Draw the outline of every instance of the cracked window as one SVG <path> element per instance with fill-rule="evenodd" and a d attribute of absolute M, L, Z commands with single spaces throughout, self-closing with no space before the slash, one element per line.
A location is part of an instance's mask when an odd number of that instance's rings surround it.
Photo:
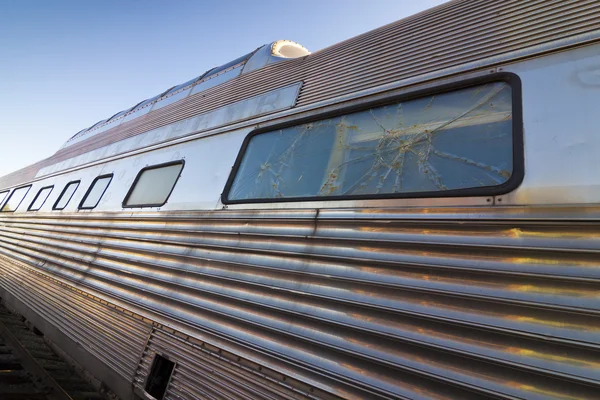
<path fill-rule="evenodd" d="M 497 82 L 373 108 L 341 116 L 258 134 L 250 139 L 227 196 L 229 201 L 337 196 L 352 196 L 405 194 L 419 196 L 434 192 L 490 187 L 503 184 L 510 178 L 513 168 L 512 91 L 508 83 Z"/>

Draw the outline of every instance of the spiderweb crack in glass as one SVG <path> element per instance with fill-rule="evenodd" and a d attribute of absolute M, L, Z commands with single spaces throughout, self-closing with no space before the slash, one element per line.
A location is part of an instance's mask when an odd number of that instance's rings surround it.
<path fill-rule="evenodd" d="M 255 135 L 249 143 L 228 195 L 229 200 L 267 199 L 272 198 L 368 195 L 428 192 L 495 186 L 506 182 L 512 174 L 512 97 L 510 85 L 498 82 L 374 108 L 359 112 Z"/>

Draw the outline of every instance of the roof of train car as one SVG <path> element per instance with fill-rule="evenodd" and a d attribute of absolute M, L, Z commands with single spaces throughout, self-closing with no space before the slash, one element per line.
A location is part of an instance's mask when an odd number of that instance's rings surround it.
<path fill-rule="evenodd" d="M 395 82 L 404 82 L 408 85 L 470 70 L 488 67 L 496 64 L 582 43 L 600 39 L 600 3 L 586 1 L 533 3 L 516 1 L 494 2 L 487 0 L 455 0 L 368 32 L 305 56 L 265 65 L 188 96 L 168 106 L 157 109 L 93 135 L 83 135 L 87 130 L 78 133 L 51 157 L 0 178 L 0 188 L 12 187 L 33 180 L 40 169 L 165 125 L 297 82 L 303 82 L 295 107 L 311 105 Z M 254 52 L 214 69 L 182 85 L 195 83 L 249 60 Z M 141 107 L 146 102 L 152 102 L 174 92 L 179 85 L 93 126 L 94 130 Z"/>
<path fill-rule="evenodd" d="M 112 128 L 111 124 L 126 118 L 135 119 L 144 114 L 142 110 L 147 109 L 152 110 L 152 104 L 160 105 L 160 102 L 169 99 L 176 94 L 206 82 L 217 80 L 222 83 L 230 79 L 219 79 L 220 76 L 233 69 L 240 68 L 242 73 L 246 73 L 252 70 L 251 62 L 267 65 L 267 64 L 284 60 L 290 58 L 295 58 L 310 54 L 307 49 L 296 43 L 286 40 L 281 40 L 261 46 L 251 52 L 222 65 L 209 69 L 204 73 L 181 84 L 173 86 L 150 98 L 141 101 L 129 108 L 116 113 L 106 119 L 97 122 L 88 128 L 82 129 L 67 141 L 63 147 L 69 146 L 71 142 L 105 131 L 107 127 Z M 266 48 L 270 51 L 260 51 Z M 293 50 L 289 50 L 290 46 Z"/>

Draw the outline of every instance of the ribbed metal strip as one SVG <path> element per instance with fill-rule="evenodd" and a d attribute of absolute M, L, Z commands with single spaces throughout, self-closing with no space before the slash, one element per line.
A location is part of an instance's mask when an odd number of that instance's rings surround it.
<path fill-rule="evenodd" d="M 34 179 L 36 175 L 40 169 L 53 164 L 52 157 L 49 158 L 13 172 L 1 177 L 0 178 L 0 188 L 9 188 L 18 185 L 23 182 L 28 182 Z"/>
<path fill-rule="evenodd" d="M 320 210 L 318 217 L 314 211 L 233 211 L 145 214 L 66 215 L 64 219 L 32 215 L 0 215 L 0 253 L 14 257 L 21 255 L 45 261 L 39 270 L 157 311 L 170 318 L 213 332 L 250 348 L 261 349 L 287 363 L 300 377 L 306 369 L 323 373 L 341 383 L 330 390 L 339 396 L 348 387 L 366 397 L 442 398 L 451 390 L 456 397 L 483 396 L 549 398 L 571 395 L 580 398 L 594 398 L 600 386 L 600 268 L 600 210 L 595 208 L 561 209 L 440 209 L 420 210 Z M 179 379 L 180 390 L 191 390 Z"/>
<path fill-rule="evenodd" d="M 146 382 L 151 370 L 153 358 L 156 354 L 152 350 L 146 347 L 140 358 L 132 384 L 142 390 L 144 390 Z"/>
<path fill-rule="evenodd" d="M 168 354 L 170 359 L 177 362 L 167 394 L 166 399 L 193 398 L 219 399 L 223 398 L 240 399 L 288 400 L 313 398 L 328 399 L 339 399 L 308 386 L 275 371 L 269 370 L 234 355 L 226 353 L 205 343 L 193 343 L 187 338 L 160 329 L 155 331 L 149 342 L 148 347 L 161 354 Z"/>
<path fill-rule="evenodd" d="M 130 121 L 61 150 L 50 158 L 16 173 L 0 178 L 0 187 L 9 187 L 33 178 L 39 169 L 159 127 L 172 123 L 299 81 L 304 82 L 296 105 L 303 106 L 387 84 L 489 59 L 513 52 L 563 40 L 600 29 L 600 3 L 595 0 L 544 0 L 528 1 L 458 0 L 438 7 L 358 36 L 312 54 L 304 58 L 284 61 L 251 72 Z"/>
<path fill-rule="evenodd" d="M 131 329 L 127 332 L 128 324 L 123 322 L 124 317 L 115 321 L 110 318 L 102 319 L 105 315 L 96 310 L 86 310 L 88 314 L 76 313 L 62 310 L 61 304 L 72 299 L 65 295 L 55 298 L 50 298 L 41 296 L 33 296 L 35 287 L 27 284 L 29 277 L 20 277 L 18 285 L 3 284 L 3 287 L 7 288 L 25 304 L 59 329 L 64 333 L 129 381 L 137 364 L 137 360 L 146 336 L 137 329 Z M 95 323 L 85 316 L 92 314 L 98 319 Z M 115 332 L 118 328 L 122 332 Z M 40 302 L 45 303 L 40 306 Z"/>
<path fill-rule="evenodd" d="M 80 344 L 84 349 L 95 356 L 126 379 L 130 381 L 137 366 L 140 355 L 150 330 L 148 323 L 135 319 L 93 299 L 33 270 L 24 263 L 16 261 L 14 257 L 8 258 L 13 252 L 3 251 L 4 256 L 0 256 L 0 286 L 16 297 L 24 304 L 53 325 L 75 342 Z"/>
<path fill-rule="evenodd" d="M 346 42 L 324 58 L 329 62 L 327 70 L 320 69 L 323 59 L 306 59 L 307 76 L 319 75 L 312 79 L 306 79 L 298 104 L 302 105 L 328 98 L 339 96 L 354 91 L 428 73 L 438 69 L 442 69 L 559 39 L 580 33 L 594 30 L 600 27 L 598 2 L 594 1 L 572 1 L 502 2 L 479 1 L 474 8 L 456 18 L 456 9 L 431 20 L 417 21 L 407 26 L 400 24 L 374 31 L 369 41 L 363 35 Z"/>
<path fill-rule="evenodd" d="M 344 385 L 334 382 L 333 381 L 334 386 L 325 386 L 328 387 L 333 387 L 332 392 L 344 394 L 343 398 L 372 398 L 368 396 L 365 397 L 364 392 L 350 388 L 345 390 Z M 320 377 L 316 381 L 312 375 L 317 375 L 311 370 L 304 370 L 300 377 L 306 379 L 310 378 L 314 382 L 318 382 L 321 388 L 328 380 L 327 377 Z M 147 361 L 148 355 L 146 354 L 142 358 L 141 366 L 142 376 L 142 380 L 140 380 L 140 374 L 136 375 L 135 381 L 142 385 L 144 376 L 143 374 L 148 372 L 149 364 Z M 53 274 L 67 280 L 72 280 L 75 284 L 84 280 L 83 276 L 75 274 L 71 271 L 64 274 Z M 22 253 L 16 254 L 8 251 L 9 255 L 11 255 L 12 259 L 25 260 L 35 264 L 34 259 Z M 276 370 L 281 371 L 289 369 L 287 366 L 283 365 L 281 361 L 275 359 L 275 364 L 271 363 L 260 364 L 263 365 L 268 365 L 281 366 Z M 137 292 L 130 292 L 129 298 L 138 298 L 143 293 Z M 331 398 L 331 395 L 323 395 L 323 396 L 315 394 L 314 397 L 326 399 Z M 323 392 L 322 390 L 316 387 L 315 393 Z M 264 355 L 264 351 L 261 349 L 258 351 Z M 4 251 L 0 251 L 1 253 L 7 253 Z M 47 268 L 51 264 L 46 264 Z M 450 392 L 455 392 L 454 390 L 450 390 Z M 271 356 L 271 361 L 274 361 Z"/>
<path fill-rule="evenodd" d="M 165 328 L 156 328 L 150 336 L 136 374 L 134 384 L 138 389 L 143 391 L 152 365 L 153 358 L 158 354 L 165 356 L 176 364 L 165 399 L 252 399 L 284 400 L 305 399 L 339 399 L 279 373 L 268 369 L 212 346 L 204 342 L 199 342 L 175 332 L 167 332 Z"/>

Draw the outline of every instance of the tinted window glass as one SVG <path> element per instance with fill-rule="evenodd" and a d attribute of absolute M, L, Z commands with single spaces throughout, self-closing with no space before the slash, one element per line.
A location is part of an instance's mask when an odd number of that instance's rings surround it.
<path fill-rule="evenodd" d="M 31 204 L 29 208 L 30 211 L 36 211 L 40 209 L 43 205 L 47 199 L 53 188 L 53 186 L 48 186 L 50 187 L 45 187 L 40 189 Z"/>
<path fill-rule="evenodd" d="M 156 110 L 166 106 L 174 103 L 184 98 L 191 92 L 191 88 L 182 91 L 165 98 L 159 101 L 153 106 L 152 110 Z"/>
<path fill-rule="evenodd" d="M 53 209 L 57 210 L 61 210 L 65 208 L 78 188 L 80 181 L 75 181 L 67 184 L 65 188 L 56 202 Z"/>
<path fill-rule="evenodd" d="M 2 204 L 6 197 L 9 192 L 10 191 L 3 191 L 5 192 L 0 192 L 0 206 L 2 206 Z"/>
<path fill-rule="evenodd" d="M 112 179 L 113 174 L 105 176 L 97 177 L 94 181 L 91 186 L 81 203 L 79 208 L 84 209 L 92 209 L 96 207 L 100 201 L 102 197 L 109 185 Z"/>
<path fill-rule="evenodd" d="M 150 167 L 141 171 L 138 175 L 124 202 L 124 207 L 162 206 L 167 200 L 176 182 L 183 167 L 183 162 L 174 164 Z"/>
<path fill-rule="evenodd" d="M 166 94 L 169 94 L 186 87 L 197 81 L 200 77 L 197 77 L 179 85 L 175 86 L 169 90 Z"/>
<path fill-rule="evenodd" d="M 31 187 L 30 185 L 28 186 L 19 188 L 14 190 L 9 197 L 5 204 L 0 211 L 4 212 L 11 212 L 16 210 L 28 192 Z"/>
<path fill-rule="evenodd" d="M 508 83 L 497 82 L 373 108 L 324 120 L 253 135 L 248 143 L 225 200 L 236 201 L 337 196 L 341 197 L 428 193 L 496 186 L 504 183 L 511 177 L 513 169 L 512 90 Z"/>

